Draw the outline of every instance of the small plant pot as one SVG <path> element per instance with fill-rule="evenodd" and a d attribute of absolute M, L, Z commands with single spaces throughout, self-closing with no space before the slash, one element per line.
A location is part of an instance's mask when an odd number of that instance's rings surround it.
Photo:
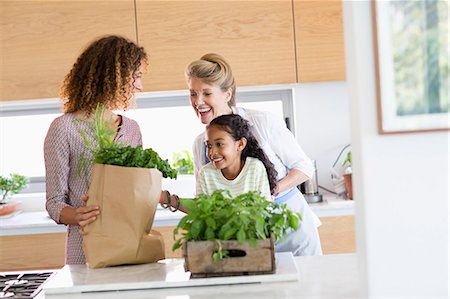
<path fill-rule="evenodd" d="M 347 195 L 348 199 L 353 199 L 352 188 L 352 175 L 351 173 L 349 174 L 344 174 L 344 180 L 347 192 Z"/>
<path fill-rule="evenodd" d="M 242 244 L 235 240 L 220 241 L 223 250 L 229 251 L 229 256 L 217 261 L 213 261 L 212 256 L 217 247 L 217 241 L 188 241 L 183 244 L 183 252 L 185 260 L 185 267 L 186 271 L 190 271 L 193 278 L 202 277 L 228 276 L 243 275 L 270 274 L 275 272 L 274 242 L 273 238 L 264 240 L 258 240 L 256 248 L 252 247 L 247 241 Z"/>
<path fill-rule="evenodd" d="M 11 217 L 15 215 L 21 211 L 21 201 L 5 201 L 7 202 L 0 203 L 0 217 L 2 218 L 6 218 Z"/>

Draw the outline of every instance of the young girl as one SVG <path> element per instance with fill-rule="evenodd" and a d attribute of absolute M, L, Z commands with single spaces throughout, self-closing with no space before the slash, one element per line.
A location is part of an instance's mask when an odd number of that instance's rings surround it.
<path fill-rule="evenodd" d="M 214 191 L 220 189 L 229 190 L 233 197 L 250 191 L 258 191 L 269 200 L 272 200 L 272 196 L 275 191 L 277 173 L 273 165 L 266 156 L 251 132 L 248 122 L 240 116 L 236 114 L 226 114 L 213 119 L 207 127 L 206 136 L 207 157 L 210 162 L 201 169 L 199 176 L 200 180 L 197 186 L 197 194 L 210 194 Z"/>

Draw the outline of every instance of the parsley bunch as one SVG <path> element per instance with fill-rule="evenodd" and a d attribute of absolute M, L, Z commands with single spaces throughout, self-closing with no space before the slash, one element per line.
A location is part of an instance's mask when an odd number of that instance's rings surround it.
<path fill-rule="evenodd" d="M 209 195 L 203 194 L 194 199 L 182 199 L 182 204 L 189 212 L 186 216 L 181 219 L 174 231 L 174 236 L 175 242 L 172 249 L 175 250 L 182 246 L 182 242 L 189 241 L 212 240 L 223 240 L 238 240 L 242 245 L 246 240 L 255 248 L 257 239 L 266 239 L 272 235 L 276 238 L 281 240 L 290 228 L 297 230 L 301 219 L 301 214 L 293 212 L 287 208 L 285 204 L 281 205 L 269 201 L 258 192 L 250 192 L 237 196 L 233 198 L 228 191 L 222 190 L 218 190 Z M 226 256 L 219 246 L 219 252 L 215 252 L 213 256 L 214 261 Z M 175 239 L 180 229 L 183 231 L 181 238 Z"/>
<path fill-rule="evenodd" d="M 177 178 L 177 171 L 171 167 L 169 162 L 160 158 L 157 152 L 150 148 L 144 150 L 141 146 L 133 147 L 119 142 L 115 142 L 114 138 L 116 131 L 112 129 L 111 122 L 103 119 L 104 107 L 99 104 L 96 108 L 92 125 L 93 135 L 92 139 L 88 137 L 88 134 L 79 127 L 79 132 L 81 135 L 84 143 L 92 155 L 93 159 L 87 159 L 83 154 L 78 162 L 78 173 L 86 172 L 89 164 L 93 162 L 101 164 L 122 166 L 127 167 L 154 168 L 158 169 L 164 177 Z M 95 142 L 90 141 L 93 139 Z"/>
<path fill-rule="evenodd" d="M 157 152 L 150 148 L 144 149 L 140 146 L 134 147 L 117 144 L 106 147 L 102 147 L 95 153 L 95 163 L 129 167 L 152 168 L 156 168 L 161 171 L 164 177 L 177 178 L 177 171 L 171 167 L 168 161 L 160 158 Z"/>

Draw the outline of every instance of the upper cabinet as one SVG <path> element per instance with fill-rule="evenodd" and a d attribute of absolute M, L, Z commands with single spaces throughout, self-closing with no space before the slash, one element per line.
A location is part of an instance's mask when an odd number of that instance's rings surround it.
<path fill-rule="evenodd" d="M 308 82 L 331 81 L 345 80 L 345 65 L 342 12 L 342 0 L 336 0 L 310 1 L 304 0 L 294 0 L 294 6 L 295 26 L 296 44 L 297 62 L 298 82 Z"/>
<path fill-rule="evenodd" d="M 18 1 L 6 0 L 0 2 L 0 100 L 14 100 L 58 97 L 62 81 L 85 46 L 99 36 L 109 34 L 123 35 L 145 47 L 149 56 L 148 73 L 143 76 L 144 91 L 153 91 L 187 89 L 183 71 L 189 63 L 207 53 L 213 52 L 223 55 L 231 64 L 238 86 L 345 80 L 342 14 L 342 0 L 273 0 L 239 1 L 206 0 L 202 1 L 163 1 L 141 0 L 103 1 Z"/>
<path fill-rule="evenodd" d="M 1 57 L 0 82 L 0 100 L 15 100 L 37 98 L 51 98 L 58 97 L 61 84 L 65 76 L 85 46 L 98 36 L 108 34 L 119 34 L 136 41 L 134 0 L 118 1 L 0 1 L 0 53 Z"/>
<path fill-rule="evenodd" d="M 144 91 L 183 89 L 187 88 L 184 76 L 184 69 L 189 63 L 207 53 L 213 52 L 223 55 L 231 65 L 238 86 L 250 85 L 296 83 L 295 51 L 293 27 L 292 0 L 262 1 L 224 1 L 220 0 L 198 1 L 166 1 L 136 0 L 137 23 L 139 44 L 145 47 L 149 55 L 149 72 L 143 77 Z"/>

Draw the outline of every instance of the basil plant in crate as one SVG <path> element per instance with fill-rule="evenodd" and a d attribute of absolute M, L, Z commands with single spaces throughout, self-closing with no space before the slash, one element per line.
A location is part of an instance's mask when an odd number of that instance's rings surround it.
<path fill-rule="evenodd" d="M 258 274 L 271 273 L 275 272 L 274 253 L 274 239 L 281 239 L 289 229 L 297 230 L 301 219 L 301 214 L 290 211 L 285 205 L 279 205 L 273 202 L 269 201 L 258 192 L 249 192 L 232 198 L 228 191 L 218 190 L 209 195 L 203 194 L 194 199 L 182 199 L 182 204 L 190 213 L 181 219 L 174 231 L 174 237 L 176 241 L 173 246 L 173 251 L 183 246 L 183 251 L 186 269 L 192 273 L 193 277 L 234 275 L 238 273 L 247 273 Z"/>
<path fill-rule="evenodd" d="M 20 209 L 21 203 L 20 201 L 7 201 L 10 196 L 18 193 L 28 185 L 28 178 L 24 176 L 17 174 L 13 173 L 8 177 L 4 176 L 0 176 L 0 190 L 1 194 L 0 203 L 0 216 L 11 216 Z"/>

